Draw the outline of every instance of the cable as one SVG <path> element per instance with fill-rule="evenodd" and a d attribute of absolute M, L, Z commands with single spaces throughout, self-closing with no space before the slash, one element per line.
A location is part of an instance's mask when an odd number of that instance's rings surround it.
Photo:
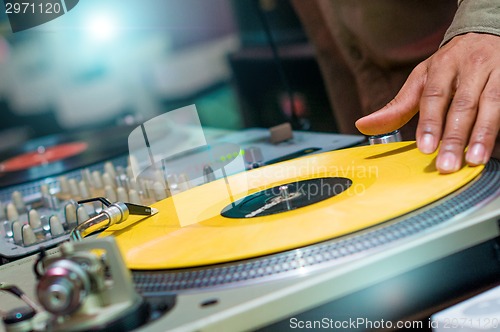
<path fill-rule="evenodd" d="M 266 15 L 259 4 L 259 0 L 254 0 L 253 2 L 265 32 L 270 47 L 273 55 L 273 57 L 281 82 L 285 89 L 288 97 L 291 109 L 291 117 L 290 121 L 293 129 L 302 129 L 302 127 L 296 113 L 292 88 L 286 76 L 281 57 L 279 55 L 278 50 L 269 25 Z"/>

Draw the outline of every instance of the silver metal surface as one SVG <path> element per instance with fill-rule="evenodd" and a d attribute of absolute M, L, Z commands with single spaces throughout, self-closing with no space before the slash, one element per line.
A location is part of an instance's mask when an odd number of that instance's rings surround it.
<path fill-rule="evenodd" d="M 42 306 L 48 311 L 56 315 L 68 315 L 79 309 L 84 299 L 90 292 L 91 287 L 89 278 L 83 269 L 77 264 L 69 260 L 60 260 L 49 266 L 38 284 L 37 291 L 37 297 Z"/>
<path fill-rule="evenodd" d="M 402 141 L 402 137 L 399 131 L 400 130 L 395 130 L 395 131 L 388 133 L 380 135 L 376 135 L 372 136 L 369 137 L 369 141 L 370 145 L 381 144 L 383 144 L 395 142 L 400 142 Z"/>

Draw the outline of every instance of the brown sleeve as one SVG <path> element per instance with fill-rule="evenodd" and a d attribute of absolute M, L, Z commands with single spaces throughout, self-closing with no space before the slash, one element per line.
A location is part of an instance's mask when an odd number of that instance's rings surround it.
<path fill-rule="evenodd" d="M 441 46 L 454 37 L 458 35 L 470 32 L 488 33 L 500 36 L 500 0 L 461 0 L 455 17 L 452 23 L 446 33 Z"/>

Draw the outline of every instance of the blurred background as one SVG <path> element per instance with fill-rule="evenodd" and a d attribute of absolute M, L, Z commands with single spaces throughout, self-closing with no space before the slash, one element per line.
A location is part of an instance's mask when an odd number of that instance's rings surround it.
<path fill-rule="evenodd" d="M 293 92 L 294 102 L 303 129 L 319 131 L 337 131 L 313 50 L 295 13 L 288 0 L 80 0 L 75 8 L 52 21 L 24 31 L 12 33 L 4 7 L 0 13 L 0 149 L 15 146 L 35 137 L 84 130 L 102 130 L 125 123 L 140 123 L 165 112 L 195 103 L 204 126 L 234 130 L 249 127 L 270 127 L 288 120 L 290 116 L 290 102 L 286 86 L 288 84 Z M 263 18 L 269 26 L 280 55 L 280 62 L 278 66 L 271 50 L 269 37 L 265 32 Z M 283 68 L 287 82 L 283 82 L 278 70 L 279 65 Z"/>

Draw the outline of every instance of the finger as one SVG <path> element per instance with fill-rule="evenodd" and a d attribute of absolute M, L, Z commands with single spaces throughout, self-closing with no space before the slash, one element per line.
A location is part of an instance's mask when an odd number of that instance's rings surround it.
<path fill-rule="evenodd" d="M 436 150 L 442 134 L 443 125 L 447 110 L 455 88 L 456 71 L 451 62 L 444 59 L 435 64 L 434 62 L 429 62 L 428 77 L 422 92 L 420 100 L 420 112 L 416 135 L 417 145 L 421 152 L 428 154 L 432 153 Z"/>
<path fill-rule="evenodd" d="M 468 150 L 466 154 L 466 162 L 470 165 L 474 166 L 486 163 L 491 156 L 495 143 L 496 137 L 500 129 L 500 70 L 491 74 L 481 95 L 479 103 L 479 112 L 470 137 Z"/>
<path fill-rule="evenodd" d="M 442 173 L 449 173 L 457 171 L 462 166 L 462 162 L 464 149 L 468 142 L 472 128 L 476 120 L 479 105 L 479 101 L 491 71 L 484 68 L 484 57 L 479 55 L 471 54 L 462 68 L 458 78 L 458 84 L 456 92 L 448 111 L 446 118 L 446 122 L 439 153 L 436 162 L 437 169 Z"/>
<path fill-rule="evenodd" d="M 421 95 L 426 76 L 426 67 L 424 63 L 420 63 L 411 73 L 403 86 L 394 99 L 381 109 L 369 115 L 357 120 L 355 124 L 359 131 L 366 135 L 375 135 L 388 133 L 400 128 L 410 120 L 418 111 L 419 96 Z"/>
<path fill-rule="evenodd" d="M 467 77 L 467 81 L 460 84 L 451 104 L 446 118 L 446 122 L 439 153 L 436 162 L 437 169 L 442 173 L 449 173 L 457 171 L 462 165 L 463 152 L 469 139 L 472 128 L 476 119 L 480 96 L 487 78 L 482 75 L 476 76 L 465 73 L 463 77 Z"/>

